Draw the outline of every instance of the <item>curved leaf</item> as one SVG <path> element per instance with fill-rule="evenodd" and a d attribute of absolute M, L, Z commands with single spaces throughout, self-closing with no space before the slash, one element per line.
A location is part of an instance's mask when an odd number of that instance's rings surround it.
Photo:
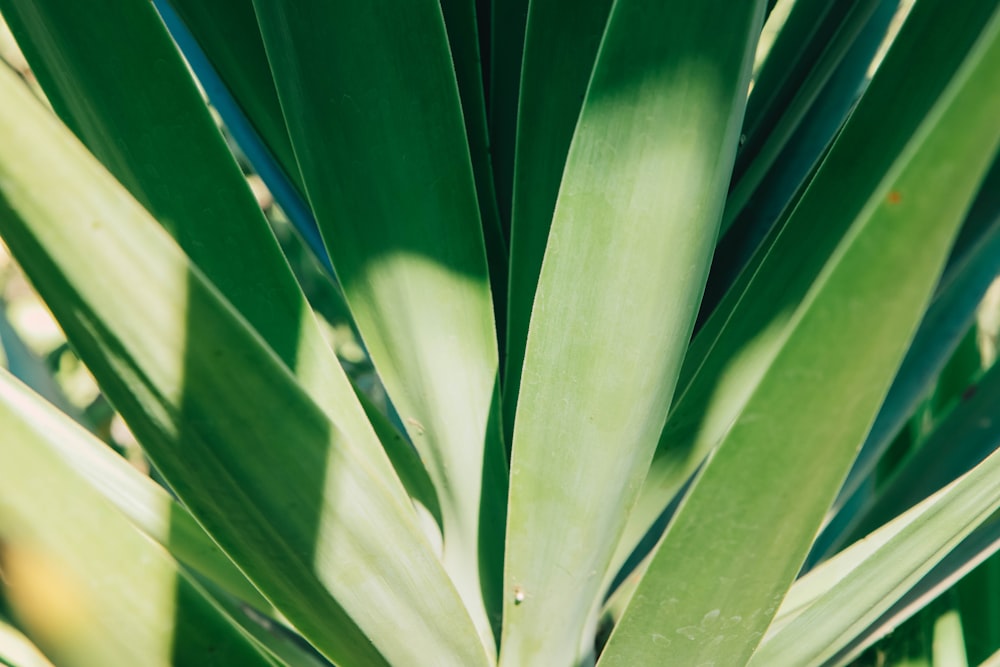
<path fill-rule="evenodd" d="M 266 666 L 272 664 L 192 580 L 185 576 L 166 552 L 138 532 L 86 482 L 77 476 L 51 446 L 46 413 L 38 410 L 24 389 L 0 370 L 0 421 L 6 438 L 0 452 L 0 563 L 9 606 L 32 639 L 56 664 L 70 666 L 156 666 L 218 663 Z"/>
<path fill-rule="evenodd" d="M 584 639 L 586 620 L 598 598 L 601 579 L 662 427 L 703 285 L 735 149 L 754 44 L 763 17 L 764 3 L 703 2 L 680 11 L 674 3 L 619 0 L 613 7 L 569 154 L 546 250 L 529 331 L 514 430 L 505 584 L 505 612 L 501 665 L 567 665 Z"/>
<path fill-rule="evenodd" d="M 0 72 L 4 104 L 0 110 L 0 140 L 9 150 L 0 155 L 0 233 L 107 394 L 184 504 L 255 585 L 313 643 L 334 662 L 369 664 L 428 661 L 443 665 L 485 665 L 489 662 L 466 610 L 418 527 L 412 505 L 380 448 L 368 446 L 338 428 L 299 386 L 286 367 L 189 261 L 158 224 L 52 119 L 10 74 Z"/>
<path fill-rule="evenodd" d="M 370 421 L 380 419 L 376 412 L 366 413 L 344 371 L 330 349 L 272 233 L 168 34 L 150 3 L 111 0 L 86 5 L 66 0 L 0 0 L 0 4 L 54 107 L 68 125 L 106 167 L 168 229 L 188 256 L 295 374 L 299 382 L 349 436 L 374 448 L 379 446 Z M 392 437 L 382 444 L 410 492 L 429 509 L 437 505 L 419 461 L 409 446 Z M 392 426 L 381 422 L 379 432 L 392 433 Z"/>
<path fill-rule="evenodd" d="M 945 262 L 951 242 L 1000 141 L 1000 58 L 1000 11 L 992 1 L 965 8 L 960 32 L 943 34 L 939 14 L 956 11 L 952 3 L 929 0 L 916 7 L 892 54 L 894 67 L 910 67 L 908 47 L 928 48 L 927 32 L 942 40 L 970 40 L 973 44 L 955 49 L 950 82 L 888 171 L 869 187 L 862 213 L 824 263 L 801 301 L 787 303 L 788 320 L 774 331 L 778 351 L 760 375 L 746 403 L 707 462 L 678 511 L 602 656 L 600 666 L 638 664 L 649 659 L 686 665 L 714 661 L 737 665 L 747 661 L 799 570 L 819 526 L 881 402 Z M 793 229 L 789 226 L 772 251 L 777 258 L 801 246 L 778 249 Z M 838 210 L 829 208 L 810 219 L 821 228 Z M 756 275 L 767 276 L 771 264 L 765 259 Z M 864 182 L 841 182 L 862 189 Z M 888 59 L 880 73 L 892 70 Z"/>
<path fill-rule="evenodd" d="M 30 415 L 36 431 L 33 436 L 37 446 L 46 448 L 78 476 L 85 480 L 145 535 L 162 546 L 182 563 L 215 583 L 227 593 L 265 613 L 274 613 L 270 605 L 193 519 L 187 510 L 173 499 L 167 492 L 62 413 L 31 394 L 5 373 L 0 372 L 0 401 L 8 412 Z"/>
<path fill-rule="evenodd" d="M 508 312 L 508 345 L 504 373 L 504 428 L 508 438 L 512 433 L 530 318 L 540 271 L 567 155 L 611 6 L 611 0 L 598 0 L 587 2 L 536 2 L 530 3 L 524 45 L 524 70 L 519 97 L 517 144 L 513 173 L 513 200 L 511 218 L 511 261 Z"/>
<path fill-rule="evenodd" d="M 663 432 L 626 534 L 633 540 L 619 549 L 619 556 L 631 549 L 738 418 L 752 392 L 774 360 L 794 310 L 848 230 L 876 213 L 874 188 L 902 157 L 907 143 L 938 100 L 990 10 L 988 1 L 964 5 L 961 11 L 947 11 L 933 1 L 899 37 L 883 65 L 796 206 L 775 229 L 693 343 L 681 372 L 683 392 L 677 399 Z M 948 38 L 939 49 L 928 50 L 928 42 Z M 884 109 L 892 103 L 898 112 L 886 115 Z M 918 245 L 921 239 L 906 237 L 908 243 Z"/>
<path fill-rule="evenodd" d="M 317 0 L 293 3 L 255 0 L 262 33 L 304 181 L 340 282 L 363 339 L 390 398 L 437 488 L 444 524 L 444 563 L 475 619 L 485 646 L 494 651 L 493 627 L 498 613 L 505 506 L 506 466 L 499 422 L 498 354 L 491 292 L 474 178 L 457 82 L 439 1 L 333 3 Z"/>

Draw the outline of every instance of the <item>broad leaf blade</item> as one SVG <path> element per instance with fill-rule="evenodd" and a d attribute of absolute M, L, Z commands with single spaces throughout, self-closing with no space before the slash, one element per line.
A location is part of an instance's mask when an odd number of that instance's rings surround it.
<path fill-rule="evenodd" d="M 56 456 L 78 476 L 85 480 L 140 531 L 166 549 L 182 563 L 218 585 L 225 592 L 265 613 L 273 613 L 270 605 L 193 519 L 187 510 L 173 499 L 164 489 L 134 468 L 102 442 L 57 410 L 29 393 L 8 375 L 0 373 L 0 391 L 9 410 L 29 414 L 38 426 L 34 439 Z"/>
<path fill-rule="evenodd" d="M 735 150 L 753 47 L 763 16 L 763 3 L 701 3 L 680 13 L 672 3 L 619 1 L 614 5 L 568 157 L 534 305 L 515 420 L 507 549 L 504 634 L 500 663 L 507 665 L 567 665 L 584 639 L 584 625 L 598 595 L 601 579 L 662 427 L 700 296 Z"/>
<path fill-rule="evenodd" d="M 897 434 L 911 416 L 933 381 L 941 372 L 972 324 L 976 310 L 988 288 L 1000 271 L 1000 159 L 996 159 L 983 184 L 958 239 L 949 264 L 889 392 L 859 454 L 840 492 L 835 508 L 857 507 L 867 495 L 864 485 Z M 824 554 L 833 553 L 843 542 L 852 520 L 852 513 L 838 511 L 816 541 L 809 561 L 819 560 Z"/>
<path fill-rule="evenodd" d="M 437 489 L 444 519 L 444 563 L 476 620 L 486 646 L 495 646 L 492 627 L 498 614 L 506 472 L 499 422 L 498 350 L 478 202 L 457 85 L 440 4 L 435 0 L 343 4 L 311 0 L 293 5 L 272 0 L 255 0 L 263 36 L 305 184 L 340 282 L 374 364 Z"/>
<path fill-rule="evenodd" d="M 50 447 L 47 416 L 25 389 L 0 370 L 0 418 L 6 439 L 0 453 L 0 557 L 8 604 L 37 645 L 59 665 L 151 666 L 220 663 L 265 666 L 271 664 L 191 580 L 181 573 L 176 562 L 158 546 L 141 535 Z"/>
<path fill-rule="evenodd" d="M 801 303 L 789 304 L 793 315 L 778 336 L 779 348 L 736 421 L 707 463 L 674 519 L 602 657 L 601 667 L 632 664 L 653 658 L 690 665 L 713 660 L 737 665 L 747 660 L 798 571 L 826 511 L 890 383 L 946 259 L 949 246 L 1000 141 L 1000 126 L 994 121 L 1000 112 L 1000 12 L 992 2 L 981 5 L 988 27 L 966 15 L 966 35 L 982 35 L 953 74 L 953 80 L 890 169 L 871 189 L 864 211 L 828 259 Z M 954 11 L 954 5 L 927 1 L 911 17 L 915 31 L 933 24 L 934 11 Z M 765 260 L 758 275 L 766 275 L 770 264 Z"/>
<path fill-rule="evenodd" d="M 9 149 L 0 156 L 0 232 L 101 385 L 185 505 L 255 585 L 315 645 L 335 662 L 364 665 L 429 661 L 435 664 L 480 665 L 489 664 L 468 614 L 416 524 L 412 505 L 381 452 L 341 432 L 295 381 L 289 371 L 188 260 L 170 238 L 38 104 L 10 74 L 0 73 L 5 103 L 0 111 L 0 139 Z"/>

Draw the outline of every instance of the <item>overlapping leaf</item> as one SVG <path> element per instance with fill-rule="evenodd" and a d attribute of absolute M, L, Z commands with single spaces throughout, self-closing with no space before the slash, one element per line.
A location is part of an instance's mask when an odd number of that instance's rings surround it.
<path fill-rule="evenodd" d="M 337 427 L 295 381 L 289 371 L 164 232 L 38 104 L 9 73 L 1 73 L 4 104 L 0 113 L 0 141 L 10 149 L 0 156 L 0 232 L 111 399 L 189 510 L 262 592 L 308 639 L 336 662 L 366 664 L 429 662 L 459 665 L 488 664 L 488 658 L 461 601 L 416 524 L 413 508 L 380 449 L 365 446 Z"/>
<path fill-rule="evenodd" d="M 885 393 L 947 257 L 951 242 L 1000 141 L 1000 67 L 1000 12 L 992 1 L 965 7 L 956 32 L 941 31 L 942 14 L 955 14 L 955 5 L 929 0 L 917 6 L 880 75 L 910 65 L 908 46 L 926 47 L 929 32 L 950 45 L 952 73 L 943 73 L 943 92 L 890 166 L 872 183 L 842 177 L 841 185 L 867 194 L 855 222 L 823 261 L 803 298 L 775 308 L 781 318 L 765 329 L 774 338 L 776 354 L 760 370 L 745 403 L 679 509 L 601 658 L 601 666 L 634 664 L 652 660 L 694 664 L 712 660 L 735 664 L 745 663 L 795 577 L 827 509 Z M 797 238 L 790 223 L 771 251 L 777 259 L 805 246 L 784 246 Z M 809 217 L 820 230 L 842 212 L 829 203 Z M 759 281 L 776 277 L 767 258 L 756 273 Z M 808 194 L 799 205 L 799 214 L 810 207 Z M 835 169 L 833 152 L 822 168 Z M 751 281 L 745 300 L 756 288 Z M 880 94 L 874 83 L 868 94 Z"/>
<path fill-rule="evenodd" d="M 506 468 L 499 421 L 498 350 L 477 194 L 457 83 L 441 8 L 437 1 L 344 3 L 255 1 L 260 26 L 303 179 L 341 285 L 378 374 L 437 487 L 444 523 L 444 563 L 476 620 L 485 644 L 495 646 L 492 627 L 498 619 L 506 481 Z"/>
<path fill-rule="evenodd" d="M 764 3 L 702 3 L 678 13 L 676 3 L 620 1 L 614 4 L 567 160 L 534 302 L 514 426 L 505 587 L 506 600 L 501 665 L 569 665 L 586 634 L 585 626 L 618 535 L 662 428 L 701 292 L 735 150 L 754 43 L 763 18 Z"/>
<path fill-rule="evenodd" d="M 203 664 L 215 660 L 233 664 L 266 666 L 273 664 L 178 566 L 168 554 L 136 530 L 59 456 L 48 433 L 50 414 L 18 383 L 0 370 L 0 421 L 4 434 L 4 445 L 0 452 L 0 560 L 8 603 L 33 640 L 56 664 L 83 667 L 94 665 L 118 666 Z"/>

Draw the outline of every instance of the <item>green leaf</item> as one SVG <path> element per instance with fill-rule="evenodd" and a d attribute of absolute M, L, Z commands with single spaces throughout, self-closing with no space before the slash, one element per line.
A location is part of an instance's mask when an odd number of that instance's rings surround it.
<path fill-rule="evenodd" d="M 766 636 L 750 662 L 752 666 L 778 664 L 815 665 L 824 664 L 876 620 L 948 555 L 963 539 L 1000 509 L 1000 454 L 995 454 L 960 479 L 806 575 L 792 587 Z"/>
<path fill-rule="evenodd" d="M 1000 549 L 1000 515 L 994 514 L 951 552 L 921 581 L 901 598 L 873 624 L 850 639 L 849 643 L 839 652 L 837 660 L 842 662 L 851 660 L 879 640 L 891 633 L 914 614 L 957 582 Z"/>
<path fill-rule="evenodd" d="M 887 30 L 896 14 L 898 2 L 894 0 L 881 0 L 819 89 L 769 165 L 762 169 L 748 205 L 725 212 L 723 225 L 728 228 L 716 250 L 701 310 L 702 317 L 710 313 L 751 257 L 776 221 L 781 219 L 783 211 L 797 200 L 796 193 L 814 170 L 857 102 L 860 93 L 865 88 L 873 59 L 886 37 Z"/>
<path fill-rule="evenodd" d="M 239 146 L 240 152 L 267 188 L 275 202 L 327 276 L 332 277 L 332 268 L 317 225 L 305 197 L 305 191 L 284 122 L 251 0 L 222 3 L 191 3 L 179 0 L 176 8 L 166 0 L 153 0 L 153 4 L 215 111 L 228 132 L 228 141 Z M 295 265 L 298 252 L 294 250 L 288 259 Z M 332 283 L 336 297 L 342 297 Z"/>
<path fill-rule="evenodd" d="M 31 641 L 15 628 L 0 618 L 0 662 L 11 667 L 53 667 L 52 665 Z"/>
<path fill-rule="evenodd" d="M 373 411 L 365 412 L 342 368 L 330 349 L 274 237 L 190 77 L 187 69 L 151 4 L 115 0 L 96 7 L 63 0 L 0 0 L 0 4 L 58 114 L 115 177 L 167 228 L 187 254 L 293 372 L 301 384 L 351 438 L 375 444 L 376 436 L 369 421 L 376 421 L 379 433 L 390 435 L 395 430 Z M 437 504 L 423 468 L 409 446 L 393 435 L 382 443 L 409 492 L 433 512 Z"/>
<path fill-rule="evenodd" d="M 476 190 L 455 74 L 440 5 L 436 0 L 342 4 L 314 0 L 293 4 L 255 0 L 261 28 L 307 191 L 349 305 L 374 365 L 437 489 L 444 522 L 444 563 L 475 619 L 485 645 L 495 647 L 492 627 L 498 614 L 505 504 L 506 468 L 499 419 L 498 354 L 491 295 Z"/>
<path fill-rule="evenodd" d="M 508 245 L 500 220 L 490 152 L 482 71 L 475 0 L 442 0 L 441 7 L 445 21 L 459 90 L 477 192 L 492 291 L 497 333 L 501 338 L 498 345 L 502 353 L 505 346 L 502 338 L 506 332 L 506 312 L 508 281 Z"/>
<path fill-rule="evenodd" d="M 888 3 L 884 0 L 849 0 L 845 2 L 829 3 L 822 0 L 799 0 L 794 7 L 760 72 L 748 101 L 741 148 L 737 156 L 731 192 L 727 200 L 722 223 L 722 233 L 726 232 L 752 196 L 816 100 L 879 6 Z"/>
<path fill-rule="evenodd" d="M 519 94 L 522 79 L 526 23 L 530 5 L 529 0 L 493 0 L 491 4 L 491 38 L 489 118 L 491 153 L 501 224 L 509 238 L 511 231 L 511 218 L 516 139 L 518 130 Z"/>
<path fill-rule="evenodd" d="M 873 214 L 866 206 L 876 196 L 872 191 L 885 176 L 944 89 L 990 8 L 982 2 L 956 11 L 946 11 L 935 4 L 920 13 L 940 11 L 932 20 L 910 21 L 837 140 L 801 198 L 774 229 L 690 347 L 681 372 L 680 392 L 663 433 L 618 554 L 620 563 L 733 424 L 779 350 L 795 304 L 802 299 L 836 247 L 861 217 Z M 946 38 L 950 40 L 931 56 L 924 43 Z M 891 117 L 883 111 L 890 105 L 897 110 Z M 922 58 L 923 67 L 914 68 L 914 58 Z"/>
<path fill-rule="evenodd" d="M 511 262 L 506 366 L 504 374 L 504 427 L 508 438 L 512 433 L 528 330 L 536 288 L 567 155 L 611 6 L 611 0 L 597 0 L 588 2 L 535 2 L 530 4 L 524 43 L 524 73 L 520 89 L 516 155 L 513 174 L 513 207 L 511 223 Z"/>
<path fill-rule="evenodd" d="M 285 173 L 303 196 L 305 192 L 288 134 L 254 11 L 252 0 L 229 0 L 224 3 L 193 0 L 168 0 L 196 40 L 261 138 Z"/>
<path fill-rule="evenodd" d="M 1000 421 L 993 418 L 1000 399 L 1000 365 L 994 365 L 992 369 L 976 383 L 970 386 L 961 401 L 911 456 L 904 461 L 893 475 L 880 486 L 877 495 L 855 513 L 846 543 L 853 542 L 938 490 L 983 460 L 1000 443 Z"/>
<path fill-rule="evenodd" d="M 145 535 L 165 548 L 182 563 L 212 581 L 227 593 L 267 614 L 274 614 L 271 606 L 193 519 L 188 511 L 178 503 L 161 487 L 134 468 L 106 445 L 58 410 L 33 396 L 5 373 L 0 373 L 0 398 L 12 411 L 17 409 L 32 415 L 38 431 L 34 437 L 80 477 L 85 480 Z"/>
<path fill-rule="evenodd" d="M 679 12 L 673 3 L 619 0 L 613 7 L 567 161 L 536 294 L 515 420 L 505 582 L 505 613 L 501 665 L 568 664 L 586 638 L 585 624 L 598 597 L 601 579 L 662 427 L 707 271 L 736 144 L 755 38 L 763 18 L 764 3 L 701 3 Z"/>
<path fill-rule="evenodd" d="M 995 596 L 982 592 L 996 590 L 1000 563 L 1000 556 L 993 554 L 959 582 L 956 586 L 963 623 L 966 633 L 966 643 L 969 659 L 972 664 L 979 664 L 1000 647 L 1000 600 Z"/>
<path fill-rule="evenodd" d="M 229 596 L 215 588 L 211 583 L 202 582 L 208 593 L 213 596 L 216 602 L 242 630 L 265 650 L 283 667 L 330 667 L 330 663 L 311 647 L 306 644 L 294 630 L 271 619 L 257 614 Z"/>
<path fill-rule="evenodd" d="M 968 660 L 966 654 L 962 619 L 958 610 L 955 606 L 955 597 L 953 593 L 948 595 L 946 601 L 950 603 L 949 608 L 935 620 L 933 634 L 933 665 L 947 665 L 957 667 L 968 667 Z"/>
<path fill-rule="evenodd" d="M 414 509 L 378 444 L 355 440 L 333 422 L 159 226 L 39 105 L 11 74 L 0 71 L 0 142 L 8 148 L 0 157 L 0 233 L 107 394 L 186 507 L 263 594 L 322 652 L 335 662 L 366 665 L 425 661 L 443 665 L 485 665 L 489 662 L 466 610 L 416 524 Z"/>
<path fill-rule="evenodd" d="M 105 666 L 216 664 L 271 665 L 195 583 L 179 571 L 176 563 L 159 547 L 141 535 L 85 481 L 77 476 L 52 446 L 49 412 L 18 383 L 0 370 L 0 421 L 6 438 L 0 453 L 0 561 L 8 602 L 18 620 L 38 646 L 59 665 Z"/>
<path fill-rule="evenodd" d="M 1000 270 L 1000 155 L 984 180 L 956 242 L 949 263 L 937 288 L 937 292 L 917 331 L 870 432 L 839 494 L 837 507 L 858 506 L 867 496 L 864 485 L 891 444 L 967 333 L 985 293 Z M 852 513 L 837 513 L 817 539 L 811 559 L 834 552 L 847 536 Z"/>
<path fill-rule="evenodd" d="M 888 170 L 869 183 L 841 174 L 839 197 L 864 195 L 865 202 L 848 232 L 825 261 L 802 300 L 780 303 L 778 324 L 762 322 L 777 341 L 776 354 L 757 377 L 747 401 L 682 504 L 602 656 L 601 667 L 653 660 L 692 664 L 714 660 L 737 665 L 747 660 L 799 569 L 814 536 L 885 393 L 930 295 L 956 231 L 1000 140 L 1000 66 L 1000 12 L 992 2 L 963 7 L 956 32 L 942 30 L 941 14 L 956 13 L 954 4 L 928 0 L 917 6 L 879 75 L 913 65 L 914 47 L 969 56 L 944 78 L 952 81 Z M 824 228 L 845 211 L 826 200 L 822 210 L 811 209 L 807 195 L 798 207 L 815 228 Z M 790 223 L 771 252 L 777 257 L 796 251 L 805 256 L 802 245 L 786 246 L 781 242 L 796 240 Z M 756 275 L 767 276 L 772 264 L 765 259 Z M 837 167 L 831 152 L 823 169 Z M 784 280 L 782 290 L 789 295 L 793 281 Z"/>

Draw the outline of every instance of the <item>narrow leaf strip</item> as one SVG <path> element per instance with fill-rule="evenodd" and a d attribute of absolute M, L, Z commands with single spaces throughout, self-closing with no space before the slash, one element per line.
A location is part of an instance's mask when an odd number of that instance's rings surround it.
<path fill-rule="evenodd" d="M 298 170 L 283 121 L 251 3 L 175 3 L 179 8 L 192 7 L 194 15 L 183 21 L 168 0 L 154 0 L 154 4 L 171 36 L 195 75 L 213 108 L 217 111 L 230 135 L 318 262 L 332 278 L 332 268 L 316 223 L 305 197 Z M 221 9 L 222 19 L 212 20 Z M 196 29 L 200 31 L 197 39 L 191 32 Z"/>
<path fill-rule="evenodd" d="M 15 628 L 0 618 L 0 662 L 11 667 L 54 667 L 30 640 Z"/>
<path fill-rule="evenodd" d="M 853 638 L 875 621 L 951 552 L 963 539 L 1000 509 L 1000 454 L 995 453 L 963 477 L 807 575 L 793 586 L 777 615 L 776 620 L 750 663 L 754 667 L 776 664 L 819 665 L 835 655 Z"/>
<path fill-rule="evenodd" d="M 800 119 L 794 125 L 794 130 L 783 143 L 769 166 L 761 171 L 749 205 L 727 212 L 733 217 L 716 250 L 701 312 L 703 316 L 711 311 L 767 235 L 768 230 L 781 216 L 786 207 L 794 205 L 797 192 L 814 171 L 856 104 L 860 93 L 867 84 L 873 59 L 884 41 L 898 4 L 895 0 L 882 0 L 847 49 Z M 725 213 L 723 227 L 727 226 Z"/>
<path fill-rule="evenodd" d="M 518 122 L 519 94 L 522 78 L 526 23 L 530 4 L 529 0 L 494 0 L 491 4 L 491 37 L 489 121 L 491 153 L 501 224 L 509 239 L 511 228 L 511 216 L 516 137 Z"/>
<path fill-rule="evenodd" d="M 164 14 L 164 5 L 169 5 L 188 28 L 216 72 L 301 196 L 305 193 L 277 94 L 251 0 L 229 0 L 225 3 L 201 2 L 194 0 L 156 0 L 157 9 Z"/>
<path fill-rule="evenodd" d="M 418 527 L 409 500 L 381 451 L 364 445 L 338 429 L 305 393 L 289 372 L 162 230 L 38 104 L 11 75 L 0 71 L 0 142 L 9 148 L 0 157 L 0 233 L 101 385 L 184 504 L 255 585 L 312 642 L 334 662 L 380 665 L 395 662 L 469 666 L 489 664 L 469 617 Z"/>
<path fill-rule="evenodd" d="M 736 161 L 733 186 L 723 219 L 722 228 L 724 233 L 741 210 L 824 87 L 879 5 L 891 4 L 893 0 L 850 0 L 834 4 L 816 0 L 799 0 L 795 4 L 771 54 L 764 64 L 748 100 L 746 122 L 743 129 L 743 142 Z"/>
<path fill-rule="evenodd" d="M 980 462 L 1000 444 L 1000 420 L 995 419 L 996 406 L 1000 404 L 1000 365 L 994 365 L 990 371 L 976 383 L 969 387 L 960 404 L 956 406 L 915 452 L 902 462 L 891 478 L 883 482 L 874 498 L 857 510 L 846 544 L 862 537 L 947 484 Z"/>
<path fill-rule="evenodd" d="M 703 285 L 735 149 L 755 39 L 763 19 L 764 2 L 702 2 L 679 13 L 672 3 L 619 0 L 613 7 L 567 161 L 534 303 L 515 421 L 505 583 L 505 613 L 501 665 L 569 665 L 584 637 L 584 625 L 597 598 L 603 575 L 662 428 Z"/>
<path fill-rule="evenodd" d="M 870 646 L 893 631 L 943 593 L 947 591 L 991 557 L 995 557 L 1000 548 L 1000 514 L 995 514 L 949 553 L 913 588 L 907 592 L 873 623 L 863 631 L 852 636 L 831 661 L 835 664 L 847 664 Z"/>
<path fill-rule="evenodd" d="M 202 581 L 203 586 L 221 608 L 228 613 L 232 620 L 282 667 L 330 667 L 330 663 L 313 648 L 302 641 L 302 637 L 293 630 L 270 619 L 257 614 L 231 597 L 221 592 L 211 584 Z"/>
<path fill-rule="evenodd" d="M 457 80 L 477 192 L 490 278 L 501 358 L 505 346 L 503 338 L 506 333 L 508 275 L 508 249 L 507 236 L 501 227 L 489 143 L 484 85 L 480 59 L 481 48 L 478 39 L 477 10 L 475 0 L 442 0 L 441 7 L 445 22 Z"/>
<path fill-rule="evenodd" d="M 601 658 L 600 667 L 656 662 L 741 664 L 748 659 L 794 579 L 826 511 L 890 383 L 946 259 L 950 244 L 1000 141 L 1000 38 L 1000 10 L 989 2 L 986 27 L 970 23 L 966 28 L 979 36 L 939 100 L 899 156 L 897 162 L 872 189 L 868 206 L 832 254 L 801 302 L 789 304 L 793 316 L 779 337 L 779 351 L 715 453 L 710 457 L 674 519 Z M 924 8 L 954 10 L 953 3 L 927 1 Z M 770 264 L 765 260 L 758 275 L 766 274 Z"/>
<path fill-rule="evenodd" d="M 887 577 L 882 584 L 891 600 L 891 606 L 861 632 L 854 632 L 836 639 L 844 645 L 839 654 L 858 652 L 889 632 L 932 599 L 949 588 L 1000 550 L 1000 513 L 994 513 L 940 559 L 916 585 L 908 589 L 898 589 L 900 580 L 909 578 L 911 573 L 898 571 L 894 574 L 887 572 L 891 564 L 886 559 L 876 559 L 879 568 L 885 568 Z M 918 522 L 926 509 L 935 507 L 936 498 L 931 498 L 903 514 L 865 538 L 825 561 L 795 582 L 784 600 L 759 649 L 763 651 L 763 644 L 768 643 L 817 601 L 836 590 L 835 597 L 843 593 L 838 587 L 857 568 L 865 567 L 867 560 L 881 554 L 880 550 L 892 539 L 914 522 Z M 932 541 L 948 538 L 944 532 L 924 536 Z"/>

